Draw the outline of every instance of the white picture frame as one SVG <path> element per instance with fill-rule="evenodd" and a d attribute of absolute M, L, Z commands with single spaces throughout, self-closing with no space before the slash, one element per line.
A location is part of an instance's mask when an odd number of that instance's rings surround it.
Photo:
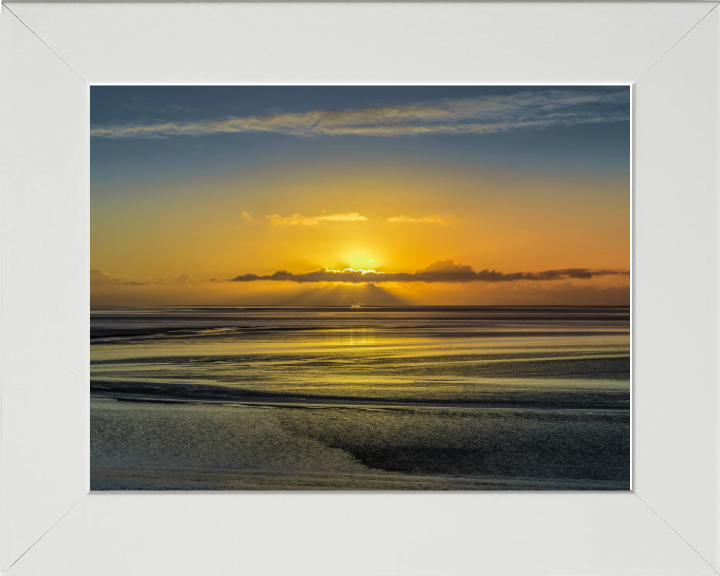
<path fill-rule="evenodd" d="M 720 13 L 717 2 L 609 3 L 147 3 L 49 3 L 7 2 L 0 15 L 0 571 L 12 576 L 156 574 L 271 575 L 608 575 L 710 575 L 720 573 L 720 353 Z M 633 86 L 633 296 L 632 318 L 633 488 L 631 492 L 313 493 L 89 493 L 89 85 L 112 84 L 629 84 Z"/>

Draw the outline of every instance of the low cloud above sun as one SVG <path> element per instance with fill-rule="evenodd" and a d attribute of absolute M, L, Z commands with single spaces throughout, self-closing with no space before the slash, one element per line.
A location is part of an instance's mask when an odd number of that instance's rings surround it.
<path fill-rule="evenodd" d="M 402 215 L 398 216 L 394 216 L 387 218 L 387 222 L 396 223 L 429 223 L 443 225 L 447 225 L 456 221 L 458 219 L 453 215 L 446 214 L 448 215 L 434 215 L 418 217 L 414 217 Z"/>
<path fill-rule="evenodd" d="M 342 213 L 325 215 L 321 215 L 309 217 L 299 214 L 295 214 L 285 217 L 278 214 L 273 214 L 266 216 L 270 224 L 277 226 L 293 225 L 310 226 L 315 226 L 322 222 L 359 222 L 366 221 L 368 218 L 356 212 L 350 212 L 348 213 Z"/>
<path fill-rule="evenodd" d="M 296 213 L 289 216 L 283 216 L 279 214 L 271 214 L 266 216 L 267 221 L 274 226 L 316 226 L 321 223 L 360 222 L 367 222 L 369 218 L 357 212 L 345 212 L 347 213 L 323 214 L 315 216 L 306 216 Z M 433 214 L 422 216 L 408 216 L 404 215 L 392 216 L 382 219 L 386 222 L 391 223 L 413 223 L 447 225 L 456 221 L 457 217 L 451 214 Z M 253 220 L 252 216 L 244 210 L 241 215 L 247 220 Z"/>

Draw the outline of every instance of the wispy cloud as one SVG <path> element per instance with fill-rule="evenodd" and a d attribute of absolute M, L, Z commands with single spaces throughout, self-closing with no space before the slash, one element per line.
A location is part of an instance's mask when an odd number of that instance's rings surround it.
<path fill-rule="evenodd" d="M 150 282 L 139 281 L 112 277 L 108 274 L 98 269 L 92 269 L 90 272 L 90 276 L 91 284 L 96 287 L 102 287 L 115 285 L 128 286 L 145 286 L 150 284 Z"/>
<path fill-rule="evenodd" d="M 266 216 L 270 223 L 277 226 L 292 225 L 314 226 L 322 222 L 336 222 L 359 221 L 367 221 L 366 217 L 356 212 L 342 213 L 327 215 L 322 215 L 309 217 L 298 214 L 294 214 L 290 216 L 285 217 L 278 214 L 274 214 Z"/>
<path fill-rule="evenodd" d="M 125 109 L 138 112 L 159 114 L 166 113 L 183 113 L 197 111 L 197 108 L 186 106 L 175 103 L 158 103 L 146 97 L 136 96 L 122 103 L 121 107 Z"/>
<path fill-rule="evenodd" d="M 190 274 L 181 274 L 173 278 L 167 280 L 161 277 L 148 281 L 142 281 L 130 279 L 116 278 L 107 273 L 97 269 L 92 269 L 90 273 L 91 285 L 94 288 L 102 288 L 114 286 L 156 286 L 185 287 L 193 284 Z"/>
<path fill-rule="evenodd" d="M 429 223 L 441 225 L 447 225 L 453 223 L 457 218 L 453 215 L 432 215 L 421 217 L 411 217 L 402 215 L 387 218 L 386 222 L 397 223 Z"/>
<path fill-rule="evenodd" d="M 528 91 L 507 95 L 492 95 L 473 98 L 453 99 L 441 99 L 400 106 L 382 106 L 358 109 L 318 110 L 301 113 L 271 113 L 264 115 L 210 119 L 192 122 L 167 122 L 139 124 L 121 124 L 93 127 L 90 134 L 95 137 L 124 138 L 195 136 L 222 133 L 268 132 L 298 136 L 345 135 L 388 137 L 429 134 L 477 134 L 503 132 L 521 129 L 626 121 L 629 117 L 629 111 L 619 111 L 616 105 L 629 103 L 628 90 L 611 90 L 582 91 L 569 89 Z"/>
<path fill-rule="evenodd" d="M 181 274 L 173 278 L 167 280 L 163 278 L 158 278 L 151 281 L 150 284 L 158 286 L 169 286 L 182 287 L 192 283 L 190 282 L 191 276 L 190 274 Z"/>
<path fill-rule="evenodd" d="M 470 266 L 460 264 L 450 260 L 435 262 L 426 268 L 410 273 L 405 272 L 391 273 L 380 272 L 373 270 L 357 270 L 350 268 L 342 270 L 331 270 L 325 267 L 308 273 L 295 273 L 282 270 L 269 275 L 244 274 L 228 280 L 234 282 L 272 281 L 285 281 L 303 283 L 336 282 L 354 283 L 413 282 L 436 283 L 451 283 L 486 282 L 492 283 L 520 281 L 547 281 L 569 279 L 588 279 L 599 276 L 620 275 L 629 275 L 628 271 L 608 269 L 574 268 L 540 271 L 542 272 L 523 272 L 505 273 L 486 269 L 477 272 Z"/>
<path fill-rule="evenodd" d="M 242 210 L 241 213 L 242 217 L 246 220 L 247 220 L 251 221 L 255 219 L 253 217 L 251 214 L 244 210 Z"/>

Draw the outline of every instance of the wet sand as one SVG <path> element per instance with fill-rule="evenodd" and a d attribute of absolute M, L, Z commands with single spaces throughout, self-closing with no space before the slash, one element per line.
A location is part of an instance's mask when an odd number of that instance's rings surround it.
<path fill-rule="evenodd" d="M 629 463 L 629 413 L 625 411 L 555 411 L 475 409 L 379 409 L 375 407 L 273 406 L 147 402 L 125 402 L 104 398 L 92 398 L 92 489 L 111 490 L 328 490 L 627 490 L 626 469 Z M 609 453 L 606 446 L 618 447 Z"/>

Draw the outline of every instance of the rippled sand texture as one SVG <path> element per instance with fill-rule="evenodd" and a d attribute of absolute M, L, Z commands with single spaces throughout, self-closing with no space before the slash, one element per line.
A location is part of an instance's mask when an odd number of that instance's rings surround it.
<path fill-rule="evenodd" d="M 438 307 L 434 308 L 172 308 L 94 309 L 91 322 L 91 483 L 93 489 L 546 489 L 629 489 L 629 310 L 623 307 L 529 308 Z"/>

